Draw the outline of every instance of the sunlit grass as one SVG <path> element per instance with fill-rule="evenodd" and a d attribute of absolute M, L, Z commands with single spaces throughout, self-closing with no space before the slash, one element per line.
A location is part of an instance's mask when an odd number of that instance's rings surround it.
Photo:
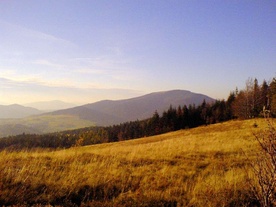
<path fill-rule="evenodd" d="M 89 206 L 199 206 L 246 206 L 252 201 L 250 187 L 246 181 L 247 172 L 249 168 L 247 164 L 254 158 L 254 151 L 257 145 L 253 135 L 266 127 L 265 121 L 261 119 L 244 121 L 230 121 L 225 123 L 174 132 L 152 137 L 120 142 L 73 148 L 65 150 L 53 151 L 38 150 L 32 151 L 9 152 L 5 151 L 0 152 L 0 204 L 6 205 L 17 204 L 55 204 L 67 206 L 84 203 Z M 256 121 L 259 127 L 252 127 Z"/>

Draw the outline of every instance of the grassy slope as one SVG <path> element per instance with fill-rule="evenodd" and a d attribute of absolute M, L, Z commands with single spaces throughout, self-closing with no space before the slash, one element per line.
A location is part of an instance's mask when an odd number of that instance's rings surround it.
<path fill-rule="evenodd" d="M 250 187 L 246 181 L 248 159 L 253 159 L 252 152 L 256 147 L 256 143 L 253 134 L 266 127 L 266 121 L 259 119 L 257 128 L 253 127 L 255 120 L 241 121 L 235 121 L 187 130 L 183 130 L 157 136 L 128 141 L 75 148 L 51 152 L 46 151 L 24 152 L 0 152 L 0 204 L 28 203 L 61 204 L 68 206 L 72 203 L 80 204 L 82 201 L 91 206 L 113 206 L 167 206 L 246 206 L 251 199 Z"/>

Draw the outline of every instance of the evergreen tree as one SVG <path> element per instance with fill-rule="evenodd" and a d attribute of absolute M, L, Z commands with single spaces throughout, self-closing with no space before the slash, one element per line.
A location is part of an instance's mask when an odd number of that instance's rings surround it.
<path fill-rule="evenodd" d="M 275 76 L 270 84 L 269 90 L 270 96 L 269 94 L 270 99 L 270 103 L 271 113 L 273 116 L 276 116 L 276 78 Z"/>
<path fill-rule="evenodd" d="M 254 81 L 253 92 L 253 100 L 252 109 L 251 113 L 253 117 L 258 117 L 260 113 L 260 112 L 262 109 L 262 105 L 261 100 L 262 102 L 261 96 L 261 92 L 260 88 L 258 84 L 258 81 L 255 77 Z"/>
<path fill-rule="evenodd" d="M 225 119 L 229 120 L 235 118 L 233 111 L 233 104 L 235 100 L 236 97 L 235 92 L 231 92 L 228 97 L 227 101 L 226 102 L 226 116 L 227 118 Z"/>
<path fill-rule="evenodd" d="M 267 80 L 264 80 L 262 85 L 261 88 L 261 99 L 262 109 L 264 106 L 267 110 L 269 107 L 269 102 L 268 104 L 269 94 L 269 87 L 266 81 Z"/>

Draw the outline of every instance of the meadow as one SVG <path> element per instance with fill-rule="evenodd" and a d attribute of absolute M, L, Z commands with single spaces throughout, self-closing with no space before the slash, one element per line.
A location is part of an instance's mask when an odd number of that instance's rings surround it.
<path fill-rule="evenodd" d="M 36 149 L 31 150 L 11 151 L 4 150 L 0 152 L 0 206 L 130 206 L 188 206 L 192 207 L 252 206 L 257 204 L 248 178 L 253 178 L 250 165 L 255 159 L 258 145 L 254 135 L 266 129 L 267 123 L 262 118 L 243 121 L 236 120 L 192 129 L 181 130 L 160 135 L 133 140 L 56 150 Z"/>

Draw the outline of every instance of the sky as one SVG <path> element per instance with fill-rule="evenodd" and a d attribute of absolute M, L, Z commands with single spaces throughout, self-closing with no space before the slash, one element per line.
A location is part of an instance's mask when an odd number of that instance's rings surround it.
<path fill-rule="evenodd" d="M 265 80 L 269 81 L 276 76 L 276 1 L 234 0 L 157 0 L 24 0 L 0 0 L 0 104 L 22 104 L 39 101 L 59 100 L 77 104 L 85 104 L 107 99 L 112 100 L 131 98 L 153 92 L 181 89 L 204 94 L 217 99 L 226 99 L 231 91 L 244 88 L 246 80 L 250 78 L 257 78 L 260 84 Z"/>

